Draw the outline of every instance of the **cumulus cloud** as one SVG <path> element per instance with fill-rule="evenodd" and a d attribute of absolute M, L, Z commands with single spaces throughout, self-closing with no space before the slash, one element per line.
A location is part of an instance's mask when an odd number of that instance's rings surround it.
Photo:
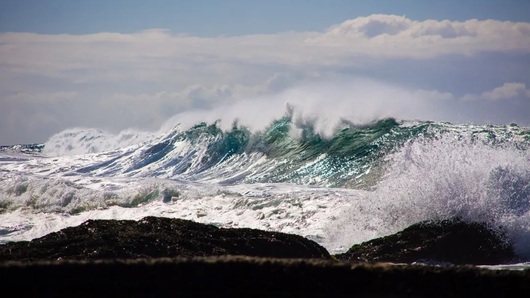
<path fill-rule="evenodd" d="M 389 15 L 372 15 L 346 21 L 323 32 L 296 32 L 228 37 L 199 37 L 174 35 L 165 30 L 155 29 L 130 34 L 110 33 L 99 33 L 83 35 L 45 35 L 29 33 L 0 33 L 0 65 L 14 72 L 38 73 L 53 76 L 65 76 L 71 71 L 89 69 L 98 75 L 88 72 L 76 74 L 76 79 L 93 79 L 110 80 L 121 78 L 153 79 L 164 75 L 166 69 L 185 71 L 192 67 L 209 65 L 212 72 L 218 74 L 229 64 L 278 64 L 290 66 L 311 65 L 344 65 L 346 57 L 353 56 L 422 59 L 445 55 L 473 55 L 484 52 L 530 52 L 530 23 L 504 22 L 492 20 L 469 20 L 464 22 L 427 20 L 415 21 L 401 16 Z"/>
<path fill-rule="evenodd" d="M 456 54 L 463 55 L 475 55 L 482 52 L 500 52 L 519 51 L 528 52 L 530 44 L 530 24 L 517 22 L 505 22 L 493 20 L 469 20 L 462 22 L 445 20 L 441 21 L 434 20 L 414 21 L 405 17 L 392 15 L 372 15 L 346 21 L 331 28 L 324 34 L 313 39 L 316 44 L 326 44 L 348 49 L 360 55 L 375 55 L 389 57 L 403 57 L 415 59 L 424 59 L 444 55 Z"/>
<path fill-rule="evenodd" d="M 64 34 L 50 35 L 30 33 L 0 33 L 0 144 L 42 140 L 57 131 L 72 126 L 93 126 L 116 130 L 131 126 L 149 129 L 153 129 L 171 115 L 193 110 L 216 109 L 223 106 L 234 105 L 272 94 L 278 94 L 303 84 L 310 85 L 315 82 L 339 80 L 350 77 L 369 76 L 383 77 L 388 73 L 394 73 L 393 80 L 406 75 L 416 85 L 404 87 L 401 93 L 433 104 L 458 102 L 452 94 L 466 94 L 460 99 L 486 99 L 492 102 L 529 94 L 527 76 L 524 69 L 507 79 L 519 83 L 508 83 L 499 87 L 487 86 L 491 91 L 475 95 L 467 90 L 460 92 L 424 80 L 425 71 L 444 74 L 433 78 L 453 77 L 451 72 L 458 68 L 458 59 L 478 63 L 490 63 L 484 56 L 489 55 L 520 65 L 527 63 L 530 56 L 530 23 L 489 20 L 469 20 L 461 22 L 445 20 L 429 20 L 419 21 L 396 15 L 370 15 L 349 20 L 317 32 L 289 32 L 236 36 L 201 37 L 177 34 L 163 29 L 153 29 L 128 34 L 107 32 L 79 35 Z M 392 110 L 384 110 L 379 114 L 390 115 L 394 112 L 404 116 L 408 115 L 405 99 L 402 104 L 392 105 Z M 477 89 L 482 76 L 491 75 L 483 72 L 465 84 Z M 370 94 L 372 101 L 362 102 L 368 106 L 375 105 L 383 100 Z M 416 65 L 426 62 L 432 67 L 415 72 Z M 370 90 L 382 97 L 392 97 L 391 92 L 378 93 L 376 88 Z M 398 65 L 408 70 L 388 69 L 390 65 Z M 382 80 L 380 86 L 391 86 L 395 83 Z M 326 104 L 326 96 L 317 97 Z M 295 93 L 309 98 L 312 94 Z M 357 113 L 351 117 L 367 118 Z M 498 86 L 502 81 L 491 79 Z M 324 88 L 332 95 L 331 88 Z M 448 63 L 454 67 L 445 69 Z"/>
<path fill-rule="evenodd" d="M 513 82 L 511 83 L 505 83 L 501 86 L 494 88 L 493 90 L 484 92 L 480 94 L 473 94 L 469 93 L 461 97 L 462 100 L 485 100 L 494 101 L 505 100 L 523 96 L 524 97 L 530 97 L 530 89 L 527 89 L 525 83 L 517 83 Z"/>

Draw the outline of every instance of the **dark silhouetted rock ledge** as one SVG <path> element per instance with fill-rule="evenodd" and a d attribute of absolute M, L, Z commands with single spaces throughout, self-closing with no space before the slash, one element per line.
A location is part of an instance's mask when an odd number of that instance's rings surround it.
<path fill-rule="evenodd" d="M 516 258 L 511 244 L 499 229 L 494 229 L 483 223 L 469 223 L 456 218 L 442 221 L 428 221 L 415 224 L 398 233 L 352 246 L 346 253 L 335 255 L 338 259 L 343 260 L 369 262 L 389 262 L 402 263 L 425 262 L 481 265 L 500 264 L 514 262 Z"/>
<path fill-rule="evenodd" d="M 377 264 L 355 264 L 324 259 L 279 259 L 232 256 L 214 257 L 138 259 L 128 260 L 50 261 L 27 263 L 0 263 L 0 277 L 3 291 L 17 297 L 517 297 L 530 291 L 530 271 L 489 270 L 470 266 L 435 267 L 430 266 Z"/>
<path fill-rule="evenodd" d="M 80 260 L 191 257 L 230 255 L 283 258 L 331 258 L 326 249 L 316 243 L 301 236 L 253 229 L 228 229 L 186 220 L 157 217 L 146 217 L 139 221 L 125 220 L 90 220 L 76 227 L 70 227 L 31 241 L 16 242 L 0 245 L 0 261 L 18 261 L 27 262 L 43 260 Z M 387 262 L 402 263 L 425 262 L 481 265 L 511 263 L 516 259 L 510 244 L 499 230 L 495 230 L 482 223 L 469 223 L 456 219 L 434 222 L 424 222 L 413 225 L 396 234 L 352 246 L 347 252 L 333 256 L 337 259 L 353 262 Z"/>
<path fill-rule="evenodd" d="M 236 255 L 283 258 L 331 258 L 326 249 L 316 243 L 301 236 L 275 232 L 270 232 L 253 229 L 227 229 L 186 220 L 157 217 L 146 217 L 139 221 L 125 220 L 89 220 L 78 226 L 66 228 L 62 230 L 28 242 L 12 242 L 0 246 L 0 261 L 20 261 L 29 262 L 39 260 L 56 260 L 60 259 L 75 260 L 120 259 L 205 256 Z"/>
<path fill-rule="evenodd" d="M 78 226 L 65 229 L 28 242 L 17 242 L 0 245 L 0 279 L 3 291 L 22 297 L 165 297 L 169 296 L 186 297 L 382 297 L 509 297 L 530 291 L 530 271 L 492 270 L 471 266 L 392 265 L 377 262 L 386 260 L 396 262 L 411 262 L 424 259 L 455 263 L 504 263 L 513 256 L 509 245 L 504 242 L 502 236 L 481 224 L 469 224 L 456 220 L 414 225 L 397 234 L 354 246 L 348 252 L 332 258 L 326 250 L 314 242 L 300 236 L 249 229 L 228 229 L 177 219 L 147 217 L 139 221 L 119 220 L 90 220 Z"/>

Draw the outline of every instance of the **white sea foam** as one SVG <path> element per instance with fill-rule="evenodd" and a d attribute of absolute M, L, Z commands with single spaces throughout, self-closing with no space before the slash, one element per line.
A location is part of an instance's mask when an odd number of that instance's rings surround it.
<path fill-rule="evenodd" d="M 153 137 L 153 133 L 130 130 L 124 130 L 116 134 L 114 134 L 97 129 L 87 128 L 71 128 L 63 131 L 52 136 L 46 143 L 43 153 L 49 156 L 54 156 L 75 155 L 91 153 L 104 152 L 123 148 L 141 143 Z"/>
<path fill-rule="evenodd" d="M 464 138 L 459 134 L 448 134 L 435 138 L 427 138 L 408 142 L 401 150 L 387 157 L 387 173 L 374 191 L 363 196 L 361 201 L 352 201 L 351 207 L 340 215 L 339 228 L 333 227 L 337 234 L 333 237 L 336 247 L 364 241 L 396 232 L 419 221 L 442 219 L 452 217 L 460 217 L 468 221 L 486 222 L 505 229 L 514 243 L 514 249 L 520 255 L 530 260 L 530 151 L 517 149 L 511 143 L 504 146 L 495 146 L 468 138 Z"/>
<path fill-rule="evenodd" d="M 0 242 L 32 239 L 68 226 L 76 225 L 88 219 L 137 219 L 149 215 L 183 218 L 228 227 L 248 227 L 299 234 L 315 240 L 326 247 L 332 253 L 344 251 L 353 244 L 394 233 L 416 222 L 458 216 L 470 221 L 485 221 L 504 228 L 514 242 L 517 253 L 530 260 L 530 151 L 519 148 L 512 142 L 502 142 L 501 133 L 507 132 L 506 139 L 519 138 L 518 134 L 510 135 L 510 129 L 499 130 L 491 136 L 486 128 L 447 126 L 444 134 L 416 136 L 387 156 L 380 170 L 386 174 L 369 190 L 305 186 L 286 183 L 239 183 L 236 176 L 267 173 L 267 167 L 279 166 L 264 155 L 246 153 L 233 156 L 222 164 L 215 165 L 195 175 L 172 176 L 170 167 L 164 167 L 166 160 L 189 157 L 186 152 L 193 152 L 193 160 L 198 162 L 205 156 L 199 147 L 192 146 L 185 140 L 176 142 L 168 157 L 136 171 L 126 171 L 153 146 L 165 140 L 171 132 L 130 147 L 120 147 L 107 152 L 52 157 L 20 154 L 18 159 L 11 153 L 4 159 L 0 158 L 0 207 L 4 210 L 0 215 Z"/>
<path fill-rule="evenodd" d="M 326 241 L 325 228 L 330 222 L 337 219 L 335 215 L 349 204 L 349 197 L 356 192 L 348 189 L 338 190 L 308 187 L 286 184 L 260 184 L 225 186 L 196 183 L 179 183 L 175 181 L 152 179 L 101 179 L 83 187 L 83 182 L 79 181 L 74 184 L 56 181 L 53 187 L 50 181 L 36 181 L 28 185 L 24 193 L 18 196 L 24 207 L 0 214 L 0 242 L 32 239 L 69 226 L 77 225 L 88 219 L 139 219 L 145 216 L 161 216 L 187 219 L 227 227 L 245 227 L 299 234 L 322 243 Z M 34 194 L 33 188 L 46 188 L 47 192 L 40 194 L 38 202 L 27 203 Z M 64 202 L 64 195 L 68 196 L 68 203 Z M 146 201 L 138 203 L 133 200 Z"/>

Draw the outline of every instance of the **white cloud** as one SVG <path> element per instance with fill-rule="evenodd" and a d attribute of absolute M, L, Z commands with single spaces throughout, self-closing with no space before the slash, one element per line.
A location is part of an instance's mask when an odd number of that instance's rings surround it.
<path fill-rule="evenodd" d="M 349 20 L 318 32 L 289 32 L 239 36 L 199 37 L 174 34 L 164 29 L 154 29 L 128 34 L 105 32 L 82 35 L 48 35 L 29 33 L 0 33 L 0 143 L 8 144 L 22 139 L 21 133 L 27 134 L 25 139 L 43 138 L 59 129 L 73 125 L 94 126 L 121 129 L 130 125 L 151 129 L 162 122 L 170 115 L 196 109 L 216 108 L 283 91 L 304 83 L 338 80 L 342 78 L 371 75 L 385 79 L 385 73 L 401 73 L 399 69 L 386 69 L 392 65 L 396 68 L 429 62 L 433 73 L 445 67 L 446 61 L 456 57 L 463 60 L 472 58 L 484 63 L 484 55 L 511 55 L 522 61 L 521 66 L 530 56 L 530 23 L 506 22 L 491 20 L 470 20 L 462 22 L 429 20 L 419 21 L 396 15 L 373 15 Z M 435 104 L 456 102 L 452 94 L 462 94 L 469 90 L 458 92 L 432 83 L 422 87 L 424 73 L 416 73 L 414 66 L 402 73 L 420 84 L 404 88 L 403 94 Z M 401 97 L 402 104 L 392 102 L 391 110 L 377 105 L 386 100 L 375 95 L 393 97 L 391 92 L 378 93 L 377 88 L 372 88 L 368 97 L 373 100 L 361 103 L 372 108 L 372 115 L 362 115 L 362 109 L 348 116 L 370 119 L 375 115 L 398 115 L 416 117 L 416 113 L 407 111 L 406 100 Z M 479 95 L 467 94 L 462 99 L 488 99 L 492 101 L 530 94 L 524 83 L 528 76 L 520 75 L 515 81 Z M 38 131 L 30 128 L 23 118 L 34 116 L 32 127 L 39 127 L 39 121 L 43 124 Z M 334 94 L 331 88 L 324 88 L 330 95 L 317 97 L 326 105 L 326 98 Z M 311 97 L 308 93 L 302 92 L 297 95 Z M 382 86 L 393 85 L 383 81 Z M 344 109 L 353 107 L 345 103 Z"/>
<path fill-rule="evenodd" d="M 511 83 L 505 83 L 501 86 L 494 88 L 493 90 L 484 92 L 480 94 L 473 94 L 469 93 L 461 97 L 461 99 L 466 101 L 475 100 L 485 100 L 494 101 L 505 100 L 514 98 L 522 96 L 530 97 L 530 90 L 526 88 L 526 84 L 513 82 Z"/>
<path fill-rule="evenodd" d="M 428 20 L 418 21 L 395 15 L 372 15 L 346 21 L 323 32 L 292 32 L 263 35 L 250 35 L 230 37 L 199 37 L 174 35 L 165 30 L 155 29 L 130 34 L 110 33 L 99 33 L 83 35 L 45 35 L 29 33 L 0 33 L 0 64 L 4 71 L 19 73 L 35 73 L 55 77 L 70 78 L 72 71 L 84 70 L 73 78 L 83 83 L 83 79 L 100 80 L 130 79 L 153 80 L 165 76 L 170 72 L 188 72 L 192 69 L 209 67 L 213 75 L 220 75 L 227 70 L 233 71 L 242 64 L 263 65 L 305 66 L 310 65 L 348 65 L 350 57 L 359 57 L 426 59 L 444 55 L 473 55 L 485 52 L 530 52 L 530 24 L 489 20 L 471 20 L 460 22 Z"/>
<path fill-rule="evenodd" d="M 506 22 L 491 20 L 469 20 L 462 22 L 451 21 L 447 20 L 439 21 L 434 20 L 414 21 L 401 16 L 389 15 L 372 15 L 346 21 L 329 29 L 324 35 L 316 37 L 313 41 L 318 44 L 325 44 L 339 48 L 347 49 L 359 55 L 375 55 L 389 58 L 396 57 L 418 59 L 432 58 L 437 56 L 454 54 L 461 55 L 473 55 L 484 52 L 506 52 L 515 51 L 530 52 L 530 23 Z"/>
<path fill-rule="evenodd" d="M 395 35 L 411 27 L 413 23 L 411 20 L 402 16 L 390 15 L 379 15 L 374 15 L 348 20 L 338 25 L 331 27 L 326 34 L 327 36 L 348 38 L 361 38 L 366 37 L 371 38 L 382 34 L 391 35 Z"/>
<path fill-rule="evenodd" d="M 482 94 L 482 97 L 488 100 L 500 100 L 513 98 L 521 95 L 525 93 L 526 89 L 525 84 L 521 83 L 505 83 L 501 86 L 496 88 L 491 91 L 486 92 Z"/>

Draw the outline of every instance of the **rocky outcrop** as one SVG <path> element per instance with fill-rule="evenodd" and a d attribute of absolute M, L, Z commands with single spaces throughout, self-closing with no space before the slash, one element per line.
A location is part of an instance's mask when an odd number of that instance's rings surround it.
<path fill-rule="evenodd" d="M 530 271 L 488 270 L 470 266 L 458 266 L 446 267 L 376 264 L 365 263 L 354 265 L 350 263 L 319 259 L 279 259 L 224 256 L 215 257 L 155 259 L 70 261 L 54 261 L 27 263 L 0 263 L 0 278 L 4 293 L 15 293 L 19 297 L 518 297 L 530 291 Z"/>
<path fill-rule="evenodd" d="M 411 226 L 396 234 L 376 239 L 353 246 L 345 253 L 334 256 L 341 260 L 369 262 L 393 262 L 402 263 L 425 262 L 461 264 L 499 264 L 512 262 L 516 258 L 511 245 L 501 231 L 495 229 L 483 223 L 468 223 L 458 219 L 449 219 L 451 220 L 422 222 Z"/>
<path fill-rule="evenodd" d="M 485 264 L 506 263 L 514 257 L 510 246 L 499 232 L 484 224 L 463 222 L 457 219 L 438 222 L 426 222 L 414 225 L 397 234 L 353 246 L 349 251 L 331 258 L 326 250 L 314 242 L 300 236 L 249 229 L 224 229 L 180 219 L 147 217 L 139 221 L 121 220 L 90 220 L 76 227 L 68 228 L 28 242 L 17 242 L 0 245 L 0 278 L 5 293 L 14 292 L 21 296 L 80 297 L 108 296 L 149 297 L 167 296 L 192 297 L 242 296 L 263 297 L 412 297 L 434 296 L 445 297 L 507 297 L 530 291 L 530 270 L 490 270 L 472 266 L 437 266 L 385 264 L 380 261 L 411 263 L 417 261 L 450 262 L 454 264 Z"/>
<path fill-rule="evenodd" d="M 260 257 L 291 258 L 330 258 L 329 253 L 323 247 L 312 241 L 296 235 L 250 229 L 226 229 L 185 220 L 156 217 L 147 217 L 139 221 L 125 220 L 90 220 L 76 227 L 70 227 L 62 230 L 28 242 L 17 242 L 0 245 L 0 261 L 12 261 L 65 260 L 126 259 L 172 257 L 216 256 L 223 255 L 240 255 Z"/>
<path fill-rule="evenodd" d="M 0 245 L 0 262 L 11 261 L 29 262 L 47 260 L 86 260 L 193 257 L 234 255 L 281 258 L 331 258 L 326 249 L 314 242 L 297 235 L 249 229 L 227 229 L 185 220 L 155 217 L 147 217 L 139 221 L 125 220 L 90 220 L 76 227 L 71 227 L 28 242 L 17 242 Z M 458 219 L 452 219 L 435 222 L 424 222 L 413 225 L 396 234 L 352 246 L 347 252 L 333 256 L 336 259 L 351 262 L 435 263 L 468 264 L 503 264 L 512 262 L 516 259 L 511 246 L 501 232 L 481 223 L 467 223 Z"/>

